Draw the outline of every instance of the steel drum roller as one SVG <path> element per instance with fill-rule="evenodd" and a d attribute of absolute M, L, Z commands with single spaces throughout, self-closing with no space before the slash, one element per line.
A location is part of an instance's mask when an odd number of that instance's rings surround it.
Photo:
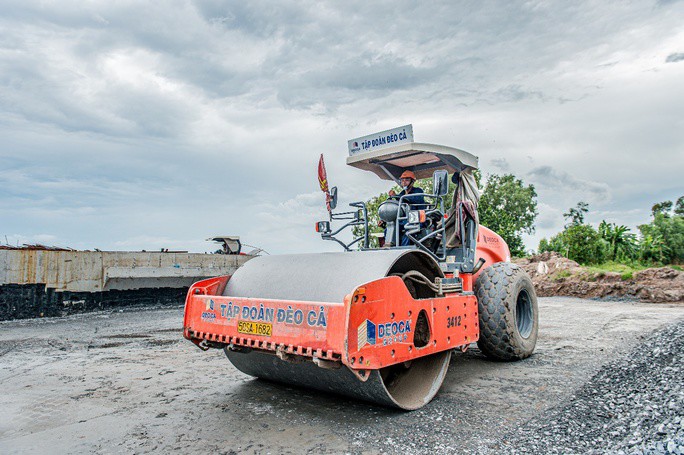
<path fill-rule="evenodd" d="M 429 256 L 421 251 L 395 249 L 358 252 L 304 254 L 257 257 L 249 261 L 235 273 L 227 283 L 223 296 L 263 298 L 306 301 L 340 302 L 359 285 L 394 274 L 415 270 L 421 272 L 430 280 L 443 275 L 437 263 Z M 274 355 L 257 351 L 239 352 L 225 348 L 226 355 L 236 368 L 249 375 L 274 381 L 332 392 L 402 409 L 416 409 L 429 402 L 439 389 L 446 374 L 450 358 L 450 351 L 415 359 L 407 365 L 401 364 L 373 371 L 367 381 L 363 382 L 344 366 L 338 369 L 323 369 L 309 361 L 294 363 L 282 360 Z M 430 291 L 418 289 L 418 297 L 430 297 L 419 294 Z"/>

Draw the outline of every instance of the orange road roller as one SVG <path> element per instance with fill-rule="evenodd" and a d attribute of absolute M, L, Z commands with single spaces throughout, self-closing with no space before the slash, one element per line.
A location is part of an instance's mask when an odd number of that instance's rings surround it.
<path fill-rule="evenodd" d="M 418 179 L 433 176 L 433 188 L 416 199 L 410 191 L 388 199 L 377 210 L 385 226 L 384 247 L 374 247 L 369 231 L 367 207 L 363 202 L 352 203 L 349 211 L 337 213 L 337 188 L 328 189 L 322 158 L 319 167 L 319 181 L 327 197 L 330 219 L 315 224 L 323 239 L 338 242 L 344 252 L 254 257 L 232 275 L 199 281 L 189 289 L 185 306 L 184 336 L 204 350 L 212 348 L 223 349 L 231 363 L 242 372 L 255 377 L 338 394 L 410 411 L 426 405 L 441 388 L 454 349 L 465 351 L 473 342 L 489 358 L 504 361 L 524 359 L 533 353 L 538 331 L 537 299 L 531 280 L 524 270 L 510 262 L 509 249 L 501 237 L 477 222 L 478 194 L 472 171 L 477 168 L 477 157 L 456 148 L 414 142 L 410 125 L 350 141 L 347 163 L 398 183 L 407 169 Z M 456 187 L 451 205 L 446 204 L 449 174 Z M 359 235 L 346 242 L 339 233 L 352 226 Z M 335 230 L 330 227 L 335 222 L 344 224 Z"/>

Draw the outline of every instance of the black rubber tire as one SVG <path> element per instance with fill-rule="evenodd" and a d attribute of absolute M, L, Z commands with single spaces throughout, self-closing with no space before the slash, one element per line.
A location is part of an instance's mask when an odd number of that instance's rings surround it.
<path fill-rule="evenodd" d="M 489 358 L 505 361 L 518 360 L 529 357 L 534 351 L 538 334 L 538 307 L 536 294 L 531 279 L 523 269 L 513 263 L 499 262 L 485 269 L 476 280 L 475 291 L 478 300 L 480 333 L 478 348 Z"/>

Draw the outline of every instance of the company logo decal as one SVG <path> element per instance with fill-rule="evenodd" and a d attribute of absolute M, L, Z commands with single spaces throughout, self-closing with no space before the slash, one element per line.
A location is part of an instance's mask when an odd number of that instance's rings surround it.
<path fill-rule="evenodd" d="M 201 314 L 201 319 L 208 322 L 214 322 L 231 321 L 235 320 L 265 323 L 274 323 L 301 326 L 305 326 L 315 328 L 327 328 L 327 312 L 326 308 L 322 306 L 313 308 L 304 309 L 293 307 L 289 305 L 285 308 L 275 308 L 267 306 L 262 303 L 255 305 L 247 305 L 241 306 L 232 302 L 216 304 L 213 300 L 209 299 L 205 304 L 206 310 Z"/>
<path fill-rule="evenodd" d="M 369 345 L 375 345 L 376 341 L 376 325 L 369 320 L 365 320 L 358 328 L 358 349 L 360 349 L 368 344 Z"/>
<path fill-rule="evenodd" d="M 358 350 L 367 345 L 374 345 L 382 343 L 383 346 L 406 341 L 411 330 L 411 326 L 412 320 L 403 320 L 376 324 L 369 320 L 366 320 L 360 324 L 357 330 Z"/>

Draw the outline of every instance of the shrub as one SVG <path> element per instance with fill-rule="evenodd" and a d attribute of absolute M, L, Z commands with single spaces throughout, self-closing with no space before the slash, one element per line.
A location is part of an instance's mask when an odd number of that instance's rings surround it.
<path fill-rule="evenodd" d="M 608 245 L 601 239 L 598 233 L 592 226 L 583 224 L 571 224 L 560 233 L 552 237 L 550 240 L 542 239 L 539 246 L 539 252 L 550 251 L 554 251 L 562 255 L 583 265 L 590 264 L 597 264 L 603 262 L 605 258 Z"/>
<path fill-rule="evenodd" d="M 663 264 L 667 263 L 684 264 L 684 217 L 677 215 L 672 216 L 668 213 L 656 212 L 652 222 L 638 227 L 642 235 L 640 246 L 641 260 L 657 262 Z"/>

